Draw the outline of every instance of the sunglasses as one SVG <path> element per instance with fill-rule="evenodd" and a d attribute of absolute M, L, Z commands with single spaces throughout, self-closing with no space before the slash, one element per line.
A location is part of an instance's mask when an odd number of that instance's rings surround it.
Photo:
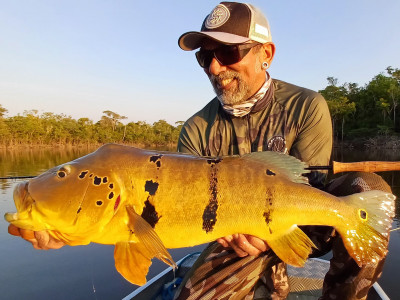
<path fill-rule="evenodd" d="M 238 62 L 242 60 L 248 53 L 252 48 L 261 44 L 257 42 L 256 43 L 233 45 L 225 45 L 212 50 L 201 49 L 195 53 L 196 57 L 199 64 L 202 68 L 209 68 L 213 58 L 214 58 L 222 65 L 230 65 Z"/>

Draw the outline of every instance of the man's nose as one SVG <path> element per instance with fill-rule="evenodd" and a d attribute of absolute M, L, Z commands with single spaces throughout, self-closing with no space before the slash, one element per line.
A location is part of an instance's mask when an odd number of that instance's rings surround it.
<path fill-rule="evenodd" d="M 209 73 L 213 75 L 218 75 L 222 72 L 226 70 L 226 66 L 220 64 L 216 58 L 214 57 L 212 60 L 208 69 Z"/>

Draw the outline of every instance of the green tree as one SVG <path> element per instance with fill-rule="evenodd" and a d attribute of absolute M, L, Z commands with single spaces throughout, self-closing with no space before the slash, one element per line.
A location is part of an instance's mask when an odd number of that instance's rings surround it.
<path fill-rule="evenodd" d="M 4 118 L 5 114 L 9 113 L 7 112 L 9 111 L 0 104 L 0 119 Z"/>
<path fill-rule="evenodd" d="M 378 109 L 382 110 L 383 120 L 384 126 L 386 122 L 386 116 L 388 116 L 391 123 L 394 129 L 396 128 L 396 122 L 397 108 L 400 96 L 400 89 L 398 80 L 392 76 L 386 76 L 382 73 L 374 77 L 368 84 L 366 88 L 368 95 L 372 98 Z"/>
<path fill-rule="evenodd" d="M 101 121 L 105 123 L 106 124 L 111 126 L 113 133 L 120 122 L 121 120 L 126 119 L 128 118 L 124 116 L 123 116 L 109 110 L 105 111 L 102 112 L 106 115 L 104 116 L 102 116 Z"/>
<path fill-rule="evenodd" d="M 6 109 L 0 104 L 0 143 L 2 144 L 6 144 L 6 146 L 9 142 L 10 136 L 10 132 L 4 118 L 5 114 L 9 111 Z"/>
<path fill-rule="evenodd" d="M 335 135 L 336 126 L 336 122 L 341 119 L 341 139 L 343 142 L 345 119 L 351 114 L 355 112 L 355 102 L 350 102 L 347 96 L 347 92 L 346 85 L 340 86 L 341 87 L 336 86 L 338 80 L 332 77 L 328 77 L 327 80 L 329 84 L 324 90 L 318 91 L 323 95 L 327 102 L 331 114 L 332 120 L 333 132 Z"/>

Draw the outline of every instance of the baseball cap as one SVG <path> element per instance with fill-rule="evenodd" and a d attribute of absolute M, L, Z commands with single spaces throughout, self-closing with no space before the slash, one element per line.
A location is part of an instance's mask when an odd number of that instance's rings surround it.
<path fill-rule="evenodd" d="M 179 46 L 184 50 L 189 51 L 200 47 L 204 41 L 210 39 L 225 44 L 240 44 L 251 40 L 262 43 L 271 42 L 272 40 L 268 21 L 264 15 L 259 9 L 248 3 L 230 2 L 220 2 L 204 20 L 200 31 L 190 31 L 181 35 L 178 41 Z"/>

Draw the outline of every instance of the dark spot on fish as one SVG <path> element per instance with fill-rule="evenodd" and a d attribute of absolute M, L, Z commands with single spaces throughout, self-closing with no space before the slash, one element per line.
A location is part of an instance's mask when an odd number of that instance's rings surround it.
<path fill-rule="evenodd" d="M 97 202 L 96 200 L 96 204 L 99 206 L 101 206 L 103 203 L 103 201 L 99 200 Z"/>
<path fill-rule="evenodd" d="M 150 157 L 150 162 L 154 162 L 154 163 L 158 161 L 158 160 L 162 158 L 163 155 L 159 154 L 161 155 L 155 155 Z"/>
<path fill-rule="evenodd" d="M 359 211 L 360 213 L 360 217 L 364 220 L 368 219 L 367 218 L 367 212 L 365 210 L 361 210 Z"/>
<path fill-rule="evenodd" d="M 94 177 L 93 176 L 93 173 L 89 175 L 90 178 Z"/>
<path fill-rule="evenodd" d="M 266 191 L 266 200 L 267 206 L 269 203 L 270 207 L 273 203 L 273 192 L 272 190 L 268 188 Z"/>
<path fill-rule="evenodd" d="M 159 154 L 161 155 L 155 155 L 150 157 L 150 162 L 152 162 L 156 164 L 157 168 L 160 168 L 161 166 L 161 159 L 163 155 Z"/>
<path fill-rule="evenodd" d="M 148 198 L 144 204 L 145 204 L 145 206 L 141 215 L 142 218 L 148 223 L 149 223 L 152 228 L 156 227 L 155 226 L 158 222 L 161 217 L 161 215 L 159 218 L 157 211 L 156 211 L 154 206 L 150 203 L 149 198 Z"/>
<path fill-rule="evenodd" d="M 114 186 L 113 183 L 110 183 L 109 186 L 110 189 L 113 189 Z"/>
<path fill-rule="evenodd" d="M 80 206 L 78 210 L 77 209 L 77 214 L 79 214 L 82 208 Z"/>
<path fill-rule="evenodd" d="M 210 179 L 210 187 L 209 185 L 210 196 L 208 205 L 205 207 L 202 218 L 203 218 L 203 224 L 202 229 L 207 233 L 212 231 L 215 225 L 217 220 L 218 200 L 218 182 L 217 173 L 218 169 L 217 169 L 216 165 L 219 161 L 215 163 L 208 162 L 211 166 Z"/>
<path fill-rule="evenodd" d="M 104 184 L 108 182 L 108 178 L 107 177 L 103 177 L 103 180 L 102 181 Z"/>
<path fill-rule="evenodd" d="M 121 201 L 120 196 L 119 194 L 118 196 L 115 203 L 114 208 L 114 213 L 116 211 L 120 203 L 120 199 Z"/>
<path fill-rule="evenodd" d="M 159 184 L 159 183 L 151 181 L 153 180 L 148 181 L 150 180 L 146 181 L 145 186 L 145 191 L 149 192 L 150 195 L 155 195 L 156 192 L 158 188 Z"/>
<path fill-rule="evenodd" d="M 88 171 L 82 171 L 79 176 L 79 178 L 83 179 L 83 178 L 87 175 Z"/>
<path fill-rule="evenodd" d="M 269 225 L 269 224 L 272 220 L 271 217 L 271 213 L 269 210 L 268 212 L 264 212 L 263 216 L 264 216 L 266 224 Z"/>
<path fill-rule="evenodd" d="M 266 174 L 270 176 L 274 176 L 277 174 L 272 171 L 268 169 L 267 168 Z"/>
<path fill-rule="evenodd" d="M 64 171 L 60 171 L 62 170 L 58 171 L 57 176 L 60 178 L 64 178 L 66 176 L 66 172 Z"/>
<path fill-rule="evenodd" d="M 210 164 L 217 164 L 221 162 L 222 160 L 222 158 L 215 158 L 211 159 L 207 159 L 207 163 Z"/>
<path fill-rule="evenodd" d="M 264 213 L 263 212 L 263 216 L 268 227 L 269 227 L 270 222 L 272 221 L 272 218 L 273 208 L 271 207 L 273 203 L 273 199 L 274 193 L 272 189 L 268 188 L 267 187 L 266 194 L 266 209 Z M 270 232 L 271 234 L 272 232 L 271 228 L 269 228 Z"/>
<path fill-rule="evenodd" d="M 102 180 L 100 177 L 95 176 L 93 183 L 96 185 L 100 185 Z"/>
<path fill-rule="evenodd" d="M 114 197 L 114 193 L 112 192 L 110 192 L 108 196 L 108 200 L 109 198 L 110 200 Z"/>

